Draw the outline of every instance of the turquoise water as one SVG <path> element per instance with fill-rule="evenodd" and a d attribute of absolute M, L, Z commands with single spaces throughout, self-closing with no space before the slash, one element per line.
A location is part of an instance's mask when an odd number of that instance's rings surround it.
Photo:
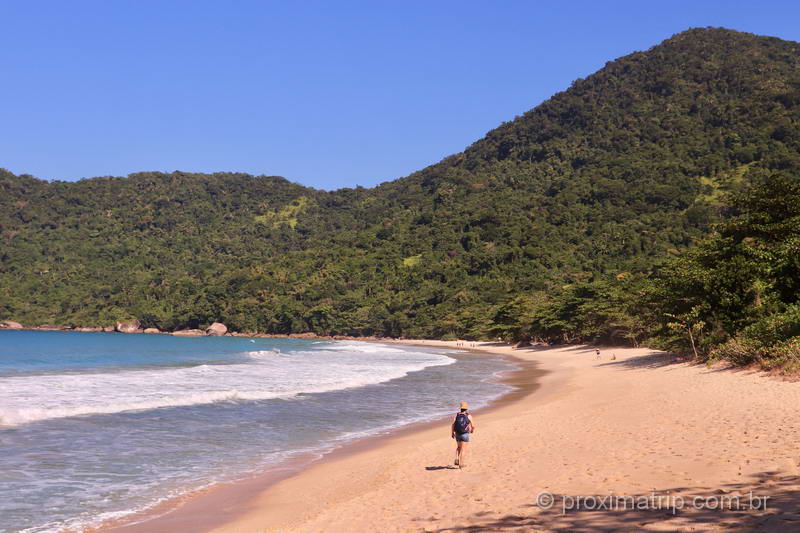
<path fill-rule="evenodd" d="M 493 357 L 433 349 L 361 342 L 218 337 L 184 338 L 160 335 L 10 331 L 0 331 L 0 496 L 0 532 L 81 529 L 124 516 L 170 498 L 222 481 L 239 479 L 277 466 L 298 454 L 321 454 L 350 440 L 450 413 L 463 398 L 479 406 L 509 389 L 493 379 L 497 373 L 511 369 L 512 364 Z"/>

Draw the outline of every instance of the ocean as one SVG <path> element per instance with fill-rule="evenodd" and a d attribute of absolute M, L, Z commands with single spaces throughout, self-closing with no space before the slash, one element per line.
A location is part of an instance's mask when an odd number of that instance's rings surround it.
<path fill-rule="evenodd" d="M 304 457 L 307 462 L 349 441 L 455 412 L 458 402 L 465 399 L 478 408 L 511 389 L 496 380 L 498 374 L 515 368 L 513 364 L 494 356 L 427 347 L 348 341 L 222 337 L 182 338 L 170 336 L 36 331 L 0 331 L 0 532 L 32 532 L 80 530 L 125 517 L 168 500 L 221 482 L 247 478 Z"/>

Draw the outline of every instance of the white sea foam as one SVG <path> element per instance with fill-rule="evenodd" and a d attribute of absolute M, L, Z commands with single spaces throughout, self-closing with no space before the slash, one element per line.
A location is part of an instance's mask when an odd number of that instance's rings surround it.
<path fill-rule="evenodd" d="M 385 354 L 388 353 L 394 353 L 398 354 L 403 353 L 409 353 L 408 350 L 389 346 L 384 344 L 353 341 L 340 341 L 342 342 L 330 343 L 326 346 L 319 347 L 318 349 L 332 351 L 354 352 L 369 353 L 380 352 Z"/>
<path fill-rule="evenodd" d="M 392 428 L 446 414 L 465 396 L 476 406 L 504 390 L 490 379 L 498 363 L 485 359 L 460 358 L 457 365 L 420 372 L 423 368 L 452 363 L 456 360 L 424 349 L 377 343 L 316 341 L 258 342 L 266 350 L 252 351 L 260 346 L 246 343 L 243 352 L 235 354 L 181 353 L 182 357 L 143 357 L 126 345 L 135 358 L 164 365 L 171 361 L 204 361 L 193 366 L 125 367 L 125 354 L 114 358 L 123 366 L 78 371 L 79 365 L 62 373 L 10 374 L 0 377 L 0 412 L 5 453 L 0 454 L 0 530 L 25 528 L 26 533 L 51 533 L 92 529 L 118 519 L 132 519 L 137 512 L 211 484 L 245 478 L 264 469 L 281 469 L 310 461 L 355 438 L 386 433 Z M 152 337 L 118 337 L 125 342 L 151 341 Z M 338 391 L 322 396 L 301 394 L 318 391 Z M 280 397 L 291 401 L 251 401 Z M 135 411 L 142 414 L 114 414 Z"/>
<path fill-rule="evenodd" d="M 450 364 L 455 360 L 443 355 L 405 350 L 378 344 L 343 342 L 320 346 L 314 346 L 314 350 L 283 353 L 271 351 L 248 352 L 249 362 L 154 369 L 84 373 L 31 375 L 0 378 L 0 425 L 10 426 L 48 419 L 225 402 L 260 400 L 291 397 L 303 393 L 317 393 L 375 384 L 398 378 L 427 367 Z"/>

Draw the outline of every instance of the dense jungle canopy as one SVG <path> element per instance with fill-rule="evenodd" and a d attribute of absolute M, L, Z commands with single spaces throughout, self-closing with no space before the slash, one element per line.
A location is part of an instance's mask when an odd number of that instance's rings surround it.
<path fill-rule="evenodd" d="M 719 353 L 744 363 L 774 356 L 794 358 L 800 318 L 800 43 L 709 27 L 683 32 L 648 50 L 622 57 L 524 114 L 496 128 L 463 151 L 415 173 L 370 189 L 315 190 L 272 176 L 141 172 L 124 177 L 103 177 L 56 183 L 0 170 L 0 317 L 27 324 L 104 325 L 137 316 L 145 327 L 173 330 L 222 321 L 236 331 L 420 337 L 458 337 L 642 343 L 689 351 L 692 342 L 700 355 Z"/>

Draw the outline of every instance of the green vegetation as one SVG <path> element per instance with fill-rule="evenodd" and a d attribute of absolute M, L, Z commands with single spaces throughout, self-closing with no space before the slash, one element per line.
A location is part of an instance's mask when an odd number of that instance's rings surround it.
<path fill-rule="evenodd" d="M 429 337 L 460 337 L 649 343 L 689 351 L 691 333 L 699 355 L 732 357 L 738 361 L 791 358 L 799 310 L 791 292 L 797 280 L 797 233 L 790 212 L 754 199 L 791 194 L 800 174 L 800 44 L 721 29 L 698 29 L 684 32 L 647 51 L 620 58 L 513 121 L 501 125 L 464 151 L 411 175 L 370 189 L 314 190 L 274 177 L 233 174 L 140 173 L 123 178 L 92 178 L 73 183 L 51 182 L 0 171 L 0 317 L 35 324 L 95 325 L 136 315 L 145 326 L 169 330 L 221 321 L 240 331 Z"/>
<path fill-rule="evenodd" d="M 292 229 L 296 228 L 298 221 L 297 217 L 303 213 L 309 206 L 309 199 L 304 195 L 293 200 L 287 205 L 277 211 L 271 210 L 266 211 L 263 215 L 254 216 L 255 221 L 269 226 L 273 229 L 277 229 L 282 225 L 286 225 Z"/>
<path fill-rule="evenodd" d="M 726 359 L 742 364 L 757 362 L 766 367 L 791 366 L 800 371 L 800 178 L 800 158 L 791 171 L 759 172 L 750 178 L 751 185 L 732 197 L 731 216 L 717 227 L 715 232 L 654 278 L 654 290 L 662 316 L 672 319 L 654 333 L 664 346 L 685 350 L 687 337 L 697 352 L 705 357 Z"/>

